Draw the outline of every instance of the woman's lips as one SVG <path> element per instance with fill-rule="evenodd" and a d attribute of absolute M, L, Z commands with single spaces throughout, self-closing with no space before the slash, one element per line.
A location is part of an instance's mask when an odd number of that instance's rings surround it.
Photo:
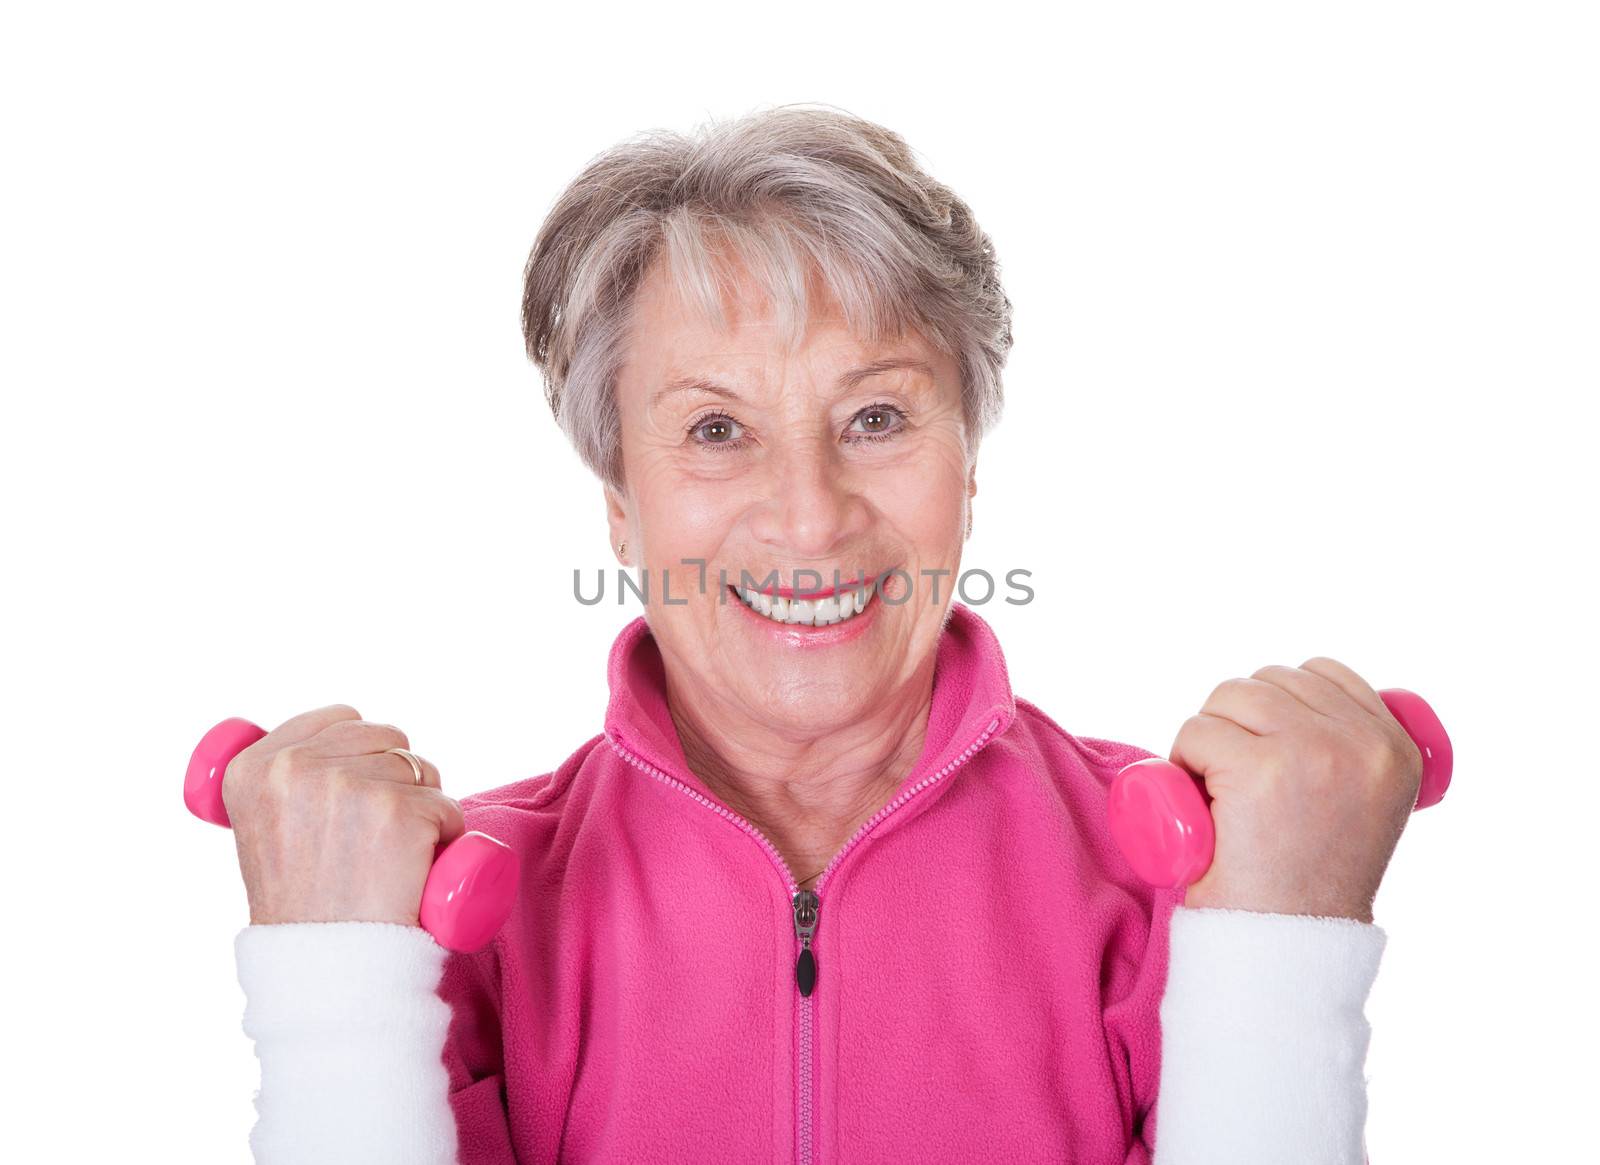
<path fill-rule="evenodd" d="M 841 621 L 819 625 L 800 623 L 782 623 L 754 609 L 730 586 L 727 592 L 733 606 L 738 607 L 743 614 L 734 616 L 741 624 L 748 626 L 767 641 L 795 648 L 821 648 L 848 643 L 862 636 L 876 623 L 881 602 L 876 596 L 869 600 L 864 609 Z"/>

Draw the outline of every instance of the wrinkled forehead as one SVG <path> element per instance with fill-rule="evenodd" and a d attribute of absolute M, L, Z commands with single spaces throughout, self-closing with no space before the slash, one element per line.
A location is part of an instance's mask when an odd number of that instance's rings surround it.
<path fill-rule="evenodd" d="M 914 322 L 851 308 L 848 292 L 841 294 L 829 280 L 829 272 L 814 261 L 792 270 L 789 266 L 752 264 L 744 255 L 731 249 L 706 259 L 705 269 L 675 265 L 672 253 L 664 250 L 641 277 L 630 318 L 625 366 L 629 380 L 686 378 L 803 359 L 820 364 L 857 367 L 884 360 L 921 361 L 932 375 L 941 355 Z"/>
<path fill-rule="evenodd" d="M 848 332 L 868 347 L 898 341 L 913 332 L 925 335 L 909 295 L 899 293 L 865 258 L 775 215 L 751 221 L 683 214 L 668 217 L 662 224 L 662 241 L 642 278 L 635 310 L 648 312 L 653 323 L 699 324 L 712 332 L 736 331 L 769 335 L 776 348 L 786 353 L 797 352 L 815 327 Z"/>

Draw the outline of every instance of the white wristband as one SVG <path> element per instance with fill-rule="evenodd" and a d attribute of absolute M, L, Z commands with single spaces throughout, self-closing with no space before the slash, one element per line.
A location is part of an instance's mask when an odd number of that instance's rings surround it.
<path fill-rule="evenodd" d="M 246 995 L 243 1029 L 254 1040 L 261 1065 L 261 1087 L 255 1100 L 258 1117 L 249 1141 L 258 1163 L 384 1162 L 411 1165 L 453 1165 L 456 1159 L 455 1129 L 442 1055 L 450 1019 L 450 1007 L 437 993 L 447 953 L 421 928 L 388 923 L 341 922 L 252 925 L 238 933 L 235 944 L 239 981 Z"/>
<path fill-rule="evenodd" d="M 1264 1165 L 1292 1161 L 1300 1165 L 1362 1165 L 1367 1102 L 1364 1066 L 1371 1030 L 1362 1010 L 1376 975 L 1387 935 L 1380 927 L 1355 920 L 1178 906 L 1171 917 L 1168 979 L 1162 1003 L 1162 1074 L 1157 1107 L 1155 1158 L 1157 1165 Z"/>

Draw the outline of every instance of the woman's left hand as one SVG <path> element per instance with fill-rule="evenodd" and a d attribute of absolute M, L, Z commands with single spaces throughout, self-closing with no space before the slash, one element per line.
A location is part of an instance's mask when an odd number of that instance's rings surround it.
<path fill-rule="evenodd" d="M 1270 666 L 1218 685 L 1197 714 L 1184 723 L 1171 749 L 1170 760 L 1204 779 L 1216 832 L 1215 858 L 1206 874 L 1188 888 L 1184 905 L 1348 918 L 1370 923 L 1377 888 L 1418 796 L 1422 767 L 1420 751 L 1374 691 L 1359 675 L 1335 660 L 1317 656 L 1298 667 Z"/>

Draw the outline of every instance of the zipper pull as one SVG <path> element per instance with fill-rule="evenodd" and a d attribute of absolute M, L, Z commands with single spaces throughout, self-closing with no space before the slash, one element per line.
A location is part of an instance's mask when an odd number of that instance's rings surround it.
<path fill-rule="evenodd" d="M 816 974 L 815 958 L 810 948 L 812 939 L 817 923 L 820 900 L 815 892 L 808 890 L 799 890 L 793 897 L 795 928 L 796 936 L 803 944 L 796 966 L 796 982 L 802 996 L 809 997 L 814 989 Z"/>

